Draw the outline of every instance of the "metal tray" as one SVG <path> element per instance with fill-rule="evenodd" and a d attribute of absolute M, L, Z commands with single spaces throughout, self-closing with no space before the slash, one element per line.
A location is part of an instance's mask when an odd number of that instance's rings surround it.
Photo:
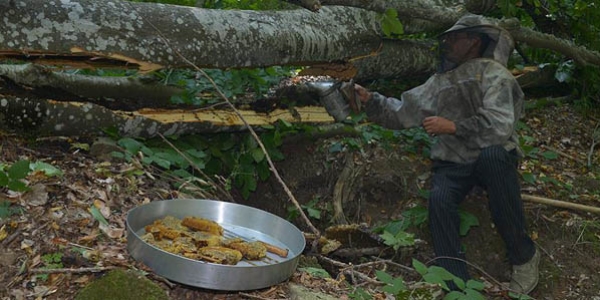
<path fill-rule="evenodd" d="M 301 231 L 291 223 L 273 214 L 251 207 L 233 203 L 210 200 L 186 199 L 175 199 L 151 202 L 135 208 L 129 211 L 127 215 L 127 232 L 128 250 L 133 258 L 147 265 L 157 274 L 175 282 L 208 289 L 233 291 L 250 290 L 267 287 L 281 282 L 289 278 L 295 271 L 299 258 L 305 246 L 305 240 Z M 144 227 L 149 224 L 168 215 L 182 219 L 187 216 L 193 216 L 213 220 L 220 224 L 229 235 L 239 236 L 248 240 L 259 240 L 289 250 L 288 256 L 283 258 L 269 252 L 266 259 L 258 261 L 241 261 L 236 265 L 224 265 L 189 259 L 184 257 L 167 252 L 145 242 L 140 238 L 145 232 Z"/>

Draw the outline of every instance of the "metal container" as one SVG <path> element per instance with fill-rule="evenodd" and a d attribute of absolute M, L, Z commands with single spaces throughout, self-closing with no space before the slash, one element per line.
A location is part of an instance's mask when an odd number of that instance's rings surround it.
<path fill-rule="evenodd" d="M 237 291 L 264 288 L 281 282 L 287 279 L 294 273 L 300 256 L 305 246 L 305 240 L 301 231 L 291 223 L 275 215 L 252 207 L 231 203 L 212 200 L 182 199 L 176 199 L 151 202 L 130 210 L 127 215 L 128 249 L 133 258 L 144 263 L 157 274 L 173 281 L 192 286 L 217 290 Z M 239 236 L 248 240 L 259 240 L 289 250 L 288 256 L 283 258 L 271 253 L 267 253 L 267 258 L 259 261 L 241 261 L 236 265 L 223 265 L 190 259 L 167 252 L 145 242 L 140 238 L 145 232 L 144 227 L 167 216 L 171 216 L 182 219 L 187 216 L 193 216 L 212 220 L 218 223 L 231 235 Z"/>
<path fill-rule="evenodd" d="M 324 82 L 313 82 L 307 83 L 308 86 L 317 91 L 319 95 L 321 104 L 324 106 L 327 111 L 335 120 L 339 122 L 344 120 L 351 114 L 351 109 L 347 101 L 344 97 L 340 91 L 340 87 L 342 86 L 342 82 L 335 83 L 333 82 L 326 81 Z"/>

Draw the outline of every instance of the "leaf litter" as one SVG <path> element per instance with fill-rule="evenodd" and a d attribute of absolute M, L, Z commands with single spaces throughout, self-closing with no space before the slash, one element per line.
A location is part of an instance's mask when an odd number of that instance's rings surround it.
<path fill-rule="evenodd" d="M 36 169 L 26 179 L 32 189 L 22 192 L 15 192 L 4 189 L 0 191 L 0 200 L 6 206 L 0 206 L 0 264 L 4 271 L 0 273 L 1 299 L 70 299 L 99 273 L 114 268 L 120 268 L 144 270 L 149 278 L 164 285 L 174 296 L 194 295 L 197 299 L 218 297 L 231 299 L 246 298 L 287 298 L 287 291 L 283 285 L 246 293 L 217 294 L 213 292 L 172 285 L 129 257 L 126 247 L 125 226 L 125 214 L 132 208 L 151 201 L 179 195 L 180 190 L 156 183 L 150 171 L 133 174 L 141 168 L 133 163 L 100 161 L 81 150 L 86 141 L 71 141 L 77 145 L 77 151 L 65 151 L 64 139 L 45 139 L 43 143 L 33 146 L 15 136 L 2 134 L 3 158 L 27 158 Z M 577 115 L 570 106 L 551 106 L 530 113 L 521 132 L 530 148 L 526 158 L 519 167 L 523 177 L 523 192 L 545 197 L 594 206 L 600 201 L 600 182 L 597 171 L 600 155 L 597 150 L 590 152 L 598 119 Z M 597 216 L 585 212 L 552 208 L 536 204 L 525 203 L 529 218 L 534 217 L 533 223 L 568 227 L 575 231 L 576 239 L 555 240 L 544 245 L 549 260 L 566 276 L 559 280 L 547 270 L 542 273 L 541 289 L 534 291 L 534 296 L 541 298 L 555 297 L 563 299 L 574 299 L 598 297 L 600 277 L 597 272 L 589 272 L 594 267 L 600 270 L 600 260 L 589 257 L 587 250 L 600 248 Z M 353 289 L 347 278 L 367 273 L 372 279 L 364 278 L 363 286 L 372 285 L 373 272 L 342 272 L 331 278 L 306 271 L 311 268 L 296 271 L 291 281 L 344 299 Z M 548 240 L 548 234 L 536 237 L 538 242 Z M 371 295 L 375 298 L 386 298 L 380 291 Z M 62 271 L 44 274 L 44 269 Z M 590 268 L 576 268 L 571 266 L 582 264 Z M 412 163 L 420 163 L 414 157 Z"/>

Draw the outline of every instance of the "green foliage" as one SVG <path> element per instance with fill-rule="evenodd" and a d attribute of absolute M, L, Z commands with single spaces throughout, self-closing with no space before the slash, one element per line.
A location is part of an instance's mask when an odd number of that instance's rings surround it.
<path fill-rule="evenodd" d="M 600 10 L 595 2 L 579 0 L 548 0 L 544 1 L 538 0 L 501 0 L 496 2 L 503 17 L 517 17 L 523 25 L 544 32 L 553 34 L 563 39 L 596 51 L 600 51 L 600 39 L 596 38 L 600 35 Z M 592 65 L 588 66 L 576 65 L 571 59 L 560 54 L 546 49 L 522 47 L 522 49 L 526 57 L 534 64 L 538 64 L 542 67 L 549 64 L 558 67 L 555 76 L 559 82 L 567 83 L 573 91 L 573 95 L 577 98 L 576 105 L 582 112 L 586 113 L 592 110 L 596 110 L 600 101 L 600 68 Z"/>
<path fill-rule="evenodd" d="M 305 210 L 309 217 L 318 220 L 322 220 L 323 208 L 318 206 L 323 204 L 320 203 L 320 197 L 315 197 L 306 204 L 301 205 L 302 209 Z M 300 214 L 295 206 L 290 206 L 288 209 L 288 213 L 287 220 L 293 220 L 299 216 Z M 330 208 L 329 206 L 324 209 L 329 212 Z"/>
<path fill-rule="evenodd" d="M 430 283 L 439 284 L 445 290 L 450 292 L 443 299 L 482 299 L 482 300 L 486 299 L 481 293 L 484 287 L 484 283 L 474 280 L 469 280 L 465 283 L 462 279 L 452 274 L 443 268 L 436 266 L 429 266 L 429 267 L 415 259 L 413 259 L 413 266 L 418 273 L 423 277 L 424 281 Z M 450 291 L 447 282 L 453 282 L 460 291 Z"/>
<path fill-rule="evenodd" d="M 375 271 L 377 279 L 381 281 L 386 284 L 382 289 L 384 292 L 389 293 L 393 295 L 398 295 L 402 291 L 406 290 L 406 286 L 402 277 L 397 277 L 395 278 L 389 274 L 385 272 L 380 270 Z"/>
<path fill-rule="evenodd" d="M 6 200 L 2 200 L 1 202 L 0 200 L 0 220 L 3 220 L 8 218 L 12 216 L 13 215 L 22 213 L 23 209 L 22 208 L 14 207 L 11 206 L 11 202 Z"/>
<path fill-rule="evenodd" d="M 29 167 L 31 171 L 38 171 L 44 173 L 46 176 L 51 177 L 60 177 L 64 174 L 61 170 L 56 167 L 44 162 L 36 161 L 38 162 L 34 162 L 30 163 Z"/>
<path fill-rule="evenodd" d="M 388 232 L 394 236 L 400 232 L 405 231 L 412 227 L 417 227 L 423 224 L 427 221 L 428 217 L 428 211 L 426 207 L 422 206 L 416 206 L 406 210 L 401 213 L 402 218 L 398 220 L 394 220 L 374 229 L 376 233 Z"/>
<path fill-rule="evenodd" d="M 393 234 L 387 231 L 385 231 L 379 235 L 383 240 L 385 244 L 392 247 L 396 251 L 401 247 L 413 246 L 415 242 L 414 238 L 414 234 L 409 233 L 402 231 L 400 231 L 395 234 Z"/>
<path fill-rule="evenodd" d="M 366 291 L 362 288 L 357 286 L 353 292 L 348 294 L 348 297 L 352 299 L 361 300 L 370 300 L 374 298 Z"/>
<path fill-rule="evenodd" d="M 460 221 L 459 234 L 462 236 L 466 236 L 471 227 L 479 226 L 479 222 L 476 216 L 463 210 L 459 210 Z"/>
<path fill-rule="evenodd" d="M 294 73 L 297 69 L 290 67 L 286 67 L 274 66 L 266 68 L 221 70 L 219 69 L 207 69 L 203 70 L 215 83 L 228 99 L 234 103 L 238 97 L 242 97 L 251 94 L 259 98 L 264 96 L 271 87 L 281 81 L 284 77 L 288 77 Z M 191 70 L 163 70 L 155 73 L 155 75 L 163 84 L 174 85 L 182 88 L 186 91 L 180 95 L 173 96 L 171 100 L 174 104 L 186 104 L 200 106 L 217 103 L 223 101 L 217 93 L 213 85 L 202 73 Z"/>
<path fill-rule="evenodd" d="M 53 253 L 48 253 L 41 256 L 41 261 L 43 264 L 42 269 L 54 269 L 63 268 L 64 266 L 62 262 L 63 253 L 59 252 L 55 252 Z M 40 274 L 36 276 L 43 281 L 46 281 L 48 278 L 48 274 Z"/>
<path fill-rule="evenodd" d="M 321 278 L 331 278 L 331 275 L 325 270 L 321 268 L 309 267 L 305 267 L 301 268 L 298 268 L 298 270 L 306 272 L 312 276 L 314 277 Z"/>
<path fill-rule="evenodd" d="M 0 169 L 0 187 L 5 187 L 11 190 L 19 192 L 27 191 L 29 189 L 24 181 L 23 181 L 30 172 L 30 160 L 21 160 L 14 163 L 9 167 L 2 165 Z"/>
<path fill-rule="evenodd" d="M 386 36 L 391 38 L 400 36 L 404 34 L 404 29 L 403 25 L 398 18 L 398 14 L 397 10 L 393 9 L 387 9 L 381 17 L 381 24 L 383 32 Z"/>
<path fill-rule="evenodd" d="M 239 189 L 243 197 L 247 198 L 256 189 L 258 180 L 267 180 L 270 176 L 270 169 L 265 155 L 255 139 L 250 133 L 235 135 L 228 133 L 205 136 L 197 136 L 171 137 L 170 142 L 175 146 L 176 150 L 161 139 L 139 140 L 128 138 L 121 138 L 116 143 L 125 150 L 121 152 L 112 152 L 113 156 L 130 161 L 135 159 L 147 166 L 156 166 L 167 175 L 192 181 L 198 177 L 197 170 L 201 170 L 206 175 L 218 175 L 223 176 L 227 179 L 229 188 L 234 186 Z M 265 126 L 259 137 L 273 161 L 281 161 L 284 157 L 279 148 L 285 135 L 297 131 L 292 125 L 283 121 L 273 126 Z M 209 186 L 203 188 L 215 188 Z M 177 151 L 178 149 L 184 156 Z"/>

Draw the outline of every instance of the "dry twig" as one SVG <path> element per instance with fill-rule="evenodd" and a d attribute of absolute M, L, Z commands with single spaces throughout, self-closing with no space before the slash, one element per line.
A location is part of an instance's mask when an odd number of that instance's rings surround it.
<path fill-rule="evenodd" d="M 112 266 L 108 266 L 106 267 L 100 267 L 78 268 L 62 268 L 52 269 L 40 268 L 30 269 L 28 273 L 39 274 L 64 273 L 71 273 L 75 274 L 82 273 L 92 273 L 101 272 L 109 270 L 115 269 L 118 267 Z"/>

